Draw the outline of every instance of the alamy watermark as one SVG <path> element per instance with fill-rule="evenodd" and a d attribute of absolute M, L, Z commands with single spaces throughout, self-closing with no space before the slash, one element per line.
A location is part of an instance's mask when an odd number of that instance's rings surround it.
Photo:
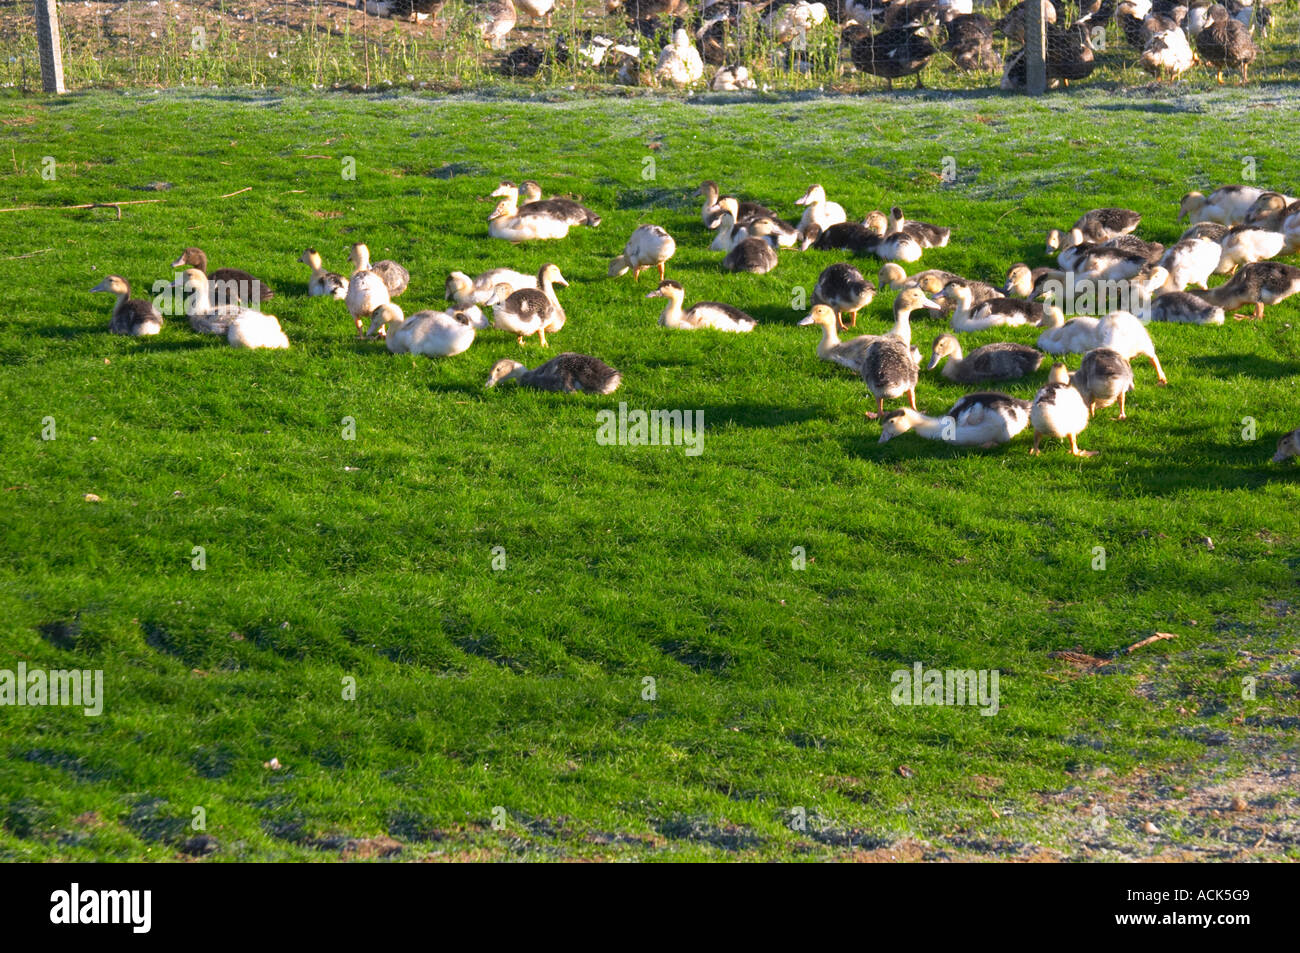
<path fill-rule="evenodd" d="M 656 410 L 628 409 L 626 402 L 620 402 L 617 412 L 608 409 L 597 412 L 597 443 L 601 445 L 642 446 L 684 446 L 686 456 L 698 456 L 703 452 L 704 432 L 704 410 Z"/>
<path fill-rule="evenodd" d="M 16 670 L 0 669 L 0 706 L 53 706 L 82 707 L 86 716 L 99 716 L 103 710 L 103 670 L 58 670 L 28 669 L 25 662 L 19 662 Z"/>
<path fill-rule="evenodd" d="M 999 709 L 999 670 L 951 670 L 925 669 L 921 662 L 915 662 L 911 670 L 905 669 L 896 670 L 891 675 L 892 688 L 891 699 L 894 705 L 959 706 L 978 706 L 982 716 L 995 716 Z"/>

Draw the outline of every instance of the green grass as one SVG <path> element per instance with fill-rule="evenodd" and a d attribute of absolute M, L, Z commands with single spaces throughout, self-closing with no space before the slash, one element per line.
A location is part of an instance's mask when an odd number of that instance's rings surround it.
<path fill-rule="evenodd" d="M 1289 93 L 1267 89 L 1150 100 L 1085 93 L 1042 99 L 914 96 L 721 105 L 145 94 L 0 101 L 12 155 L 0 172 L 3 207 L 162 198 L 111 210 L 3 212 L 0 444 L 0 666 L 103 669 L 108 700 L 98 719 L 63 708 L 4 708 L 0 758 L 0 858 L 171 859 L 200 806 L 223 860 L 338 857 L 338 838 L 396 837 L 407 857 L 819 857 L 914 838 L 952 856 L 1044 848 L 1077 857 L 1091 818 L 1061 808 L 1053 793 L 1158 778 L 1230 776 L 1286 756 L 1296 715 L 1294 592 L 1300 528 L 1292 467 L 1269 464 L 1274 438 L 1297 425 L 1297 304 L 1275 306 L 1263 323 L 1152 327 L 1170 387 L 1141 364 L 1126 424 L 1104 413 L 1080 439 L 1100 457 L 1077 461 L 1057 444 L 1033 460 L 1024 436 L 997 452 L 962 452 L 907 435 L 880 447 L 859 380 L 814 356 L 816 335 L 789 304 L 839 253 L 787 253 L 766 277 L 724 275 L 689 194 L 703 177 L 785 211 L 813 180 L 856 215 L 897 202 L 916 218 L 953 226 L 954 240 L 923 263 L 999 282 L 1011 261 L 1043 262 L 1043 232 L 1108 203 L 1143 211 L 1142 236 L 1170 243 L 1181 193 L 1240 179 L 1243 157 L 1254 156 L 1260 183 L 1295 189 Z M 446 272 L 558 262 L 572 286 L 560 292 L 571 320 L 549 349 L 593 353 L 623 371 L 625 386 L 608 399 L 481 387 L 495 359 L 546 354 L 493 330 L 450 361 L 393 357 L 377 342 L 358 343 L 340 303 L 306 297 L 301 248 L 314 244 L 335 269 L 356 239 L 411 269 L 405 310 L 439 305 Z M 186 244 L 270 281 L 291 351 L 241 354 L 174 321 L 152 340 L 108 335 L 109 298 L 86 292 L 110 271 L 145 290 Z M 604 267 L 639 222 L 665 225 L 680 244 L 669 271 L 694 299 L 728 300 L 763 321 L 751 336 L 664 332 L 647 281 L 607 280 Z M 487 195 L 501 177 L 536 177 L 549 192 L 578 194 L 606 220 L 561 242 L 515 247 L 486 238 Z M 913 664 L 1001 671 L 1001 712 L 891 705 L 890 672 Z M 705 452 L 597 445 L 596 412 L 624 400 L 632 407 L 704 410 Z M 1230 834 L 1168 819 L 1154 844 L 1125 811 L 1091 848 L 1104 852 L 1227 843 Z M 1109 654 L 1158 630 L 1179 635 L 1082 676 L 1048 652 Z M 927 373 L 917 394 L 922 409 L 942 413 L 964 390 Z M 888 326 L 888 292 L 860 317 L 863 331 Z M 1036 338 L 1030 329 L 968 336 L 965 345 Z M 1298 840 L 1276 835 L 1263 852 L 1296 857 Z M 1031 398 L 1047 371 L 1006 388 Z M 1241 677 L 1258 677 L 1257 699 L 1242 701 Z M 787 827 L 796 806 L 812 819 L 803 833 Z M 956 182 L 939 181 L 945 155 L 957 160 Z M 342 156 L 356 157 L 356 180 L 340 177 Z M 1258 440 L 1241 439 L 1243 417 L 1258 421 Z M 56 157 L 57 179 L 41 179 L 42 157 Z M 192 547 L 206 548 L 207 570 L 191 569 Z M 41 440 L 44 417 L 55 417 L 57 440 Z M 1286 798 L 1258 807 L 1289 816 Z M 939 326 L 916 322 L 923 345 Z M 170 192 L 132 191 L 160 179 Z"/>

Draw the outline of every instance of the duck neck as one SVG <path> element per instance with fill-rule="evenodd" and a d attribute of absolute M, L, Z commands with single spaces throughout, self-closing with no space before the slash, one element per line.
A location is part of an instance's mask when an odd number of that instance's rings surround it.
<path fill-rule="evenodd" d="M 912 424 L 912 429 L 919 435 L 928 439 L 943 439 L 943 434 L 945 427 L 945 418 L 937 418 L 906 409 L 904 410 Z"/>
<path fill-rule="evenodd" d="M 963 352 L 958 344 L 955 351 L 950 354 L 948 359 L 941 371 L 942 376 L 950 380 L 957 380 L 958 372 L 963 360 Z"/>
<path fill-rule="evenodd" d="M 833 321 L 822 324 L 823 334 L 818 344 L 817 351 L 819 358 L 824 360 L 829 359 L 829 356 L 841 342 Z"/>
<path fill-rule="evenodd" d="M 670 295 L 658 321 L 663 327 L 675 328 L 680 326 L 683 313 L 682 304 L 683 300 L 682 296 Z"/>
<path fill-rule="evenodd" d="M 203 314 L 213 312 L 215 309 L 210 296 L 210 290 L 207 280 L 192 283 L 188 286 L 189 292 L 187 297 L 185 310 L 187 314 Z"/>

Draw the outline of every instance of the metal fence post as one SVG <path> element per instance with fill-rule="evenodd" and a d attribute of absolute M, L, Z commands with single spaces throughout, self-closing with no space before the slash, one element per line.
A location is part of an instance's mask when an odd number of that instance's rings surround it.
<path fill-rule="evenodd" d="M 1025 36 L 1026 78 L 1026 90 L 1029 95 L 1041 95 L 1046 91 L 1047 85 L 1045 54 L 1046 49 L 1045 20 L 1042 7 L 1045 0 L 1028 0 L 1025 7 L 1027 15 Z"/>

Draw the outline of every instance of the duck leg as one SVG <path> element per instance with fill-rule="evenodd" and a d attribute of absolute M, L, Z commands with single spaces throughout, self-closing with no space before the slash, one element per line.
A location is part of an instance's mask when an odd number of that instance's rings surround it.
<path fill-rule="evenodd" d="M 665 271 L 666 263 L 662 261 L 658 263 L 658 270 L 659 276 L 661 283 L 665 278 Z"/>
<path fill-rule="evenodd" d="M 524 344 L 524 335 L 517 335 L 517 344 L 522 347 Z"/>
<path fill-rule="evenodd" d="M 1075 434 L 1069 434 L 1072 455 L 1079 456 L 1089 457 L 1097 455 L 1098 451 L 1086 451 L 1082 450 L 1078 447 Z"/>
<path fill-rule="evenodd" d="M 545 334 L 545 325 L 539 328 L 538 333 L 540 340 L 541 346 L 544 348 L 548 347 Z"/>
<path fill-rule="evenodd" d="M 877 419 L 883 416 L 883 406 L 884 402 L 883 398 L 878 398 L 878 412 L 865 412 L 864 415 L 867 419 Z"/>
<path fill-rule="evenodd" d="M 849 313 L 850 317 L 849 326 L 856 327 L 856 319 L 858 312 L 858 308 Z"/>
<path fill-rule="evenodd" d="M 1126 392 L 1121 391 L 1118 402 L 1119 402 L 1119 414 L 1116 419 L 1119 420 L 1127 420 L 1125 406 L 1126 396 Z"/>
<path fill-rule="evenodd" d="M 638 265 L 633 269 L 634 277 L 634 282 L 638 282 L 640 274 L 644 267 Z"/>
<path fill-rule="evenodd" d="M 1029 451 L 1032 456 L 1041 455 L 1040 443 L 1042 435 L 1035 431 L 1033 448 Z"/>
<path fill-rule="evenodd" d="M 915 389 L 913 388 L 908 391 L 909 402 L 912 410 L 917 410 L 915 393 Z M 883 401 L 882 403 L 882 411 L 883 409 Z"/>
<path fill-rule="evenodd" d="M 1262 320 L 1264 316 L 1264 304 L 1261 302 L 1256 302 L 1255 307 L 1254 320 Z"/>

